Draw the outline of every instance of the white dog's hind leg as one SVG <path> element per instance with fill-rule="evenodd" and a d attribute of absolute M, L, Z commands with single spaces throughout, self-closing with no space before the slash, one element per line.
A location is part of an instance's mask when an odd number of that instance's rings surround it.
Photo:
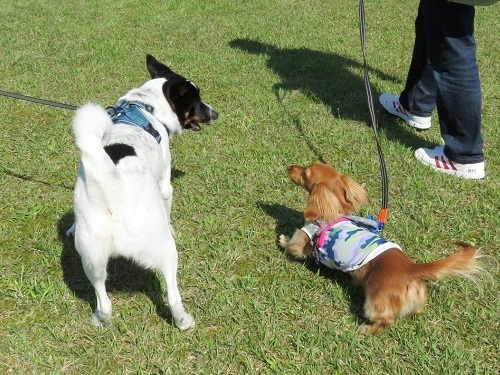
<path fill-rule="evenodd" d="M 195 326 L 195 322 L 192 316 L 186 312 L 183 306 L 177 283 L 177 265 L 178 257 L 175 248 L 171 255 L 167 256 L 160 269 L 165 278 L 167 286 L 167 296 L 168 304 L 176 326 L 182 330 L 186 330 Z"/>
<path fill-rule="evenodd" d="M 93 322 L 96 326 L 106 326 L 111 322 L 112 308 L 111 302 L 106 292 L 105 285 L 104 281 L 100 280 L 94 285 L 97 299 L 97 307 L 96 311 L 92 314 Z"/>
<path fill-rule="evenodd" d="M 103 326 L 107 325 L 111 322 L 112 308 L 111 302 L 106 291 L 105 282 L 107 274 L 106 267 L 106 263 L 102 264 L 96 264 L 92 265 L 86 262 L 83 262 L 85 272 L 91 283 L 94 287 L 97 300 L 97 308 L 92 315 L 92 319 L 95 326 Z"/>

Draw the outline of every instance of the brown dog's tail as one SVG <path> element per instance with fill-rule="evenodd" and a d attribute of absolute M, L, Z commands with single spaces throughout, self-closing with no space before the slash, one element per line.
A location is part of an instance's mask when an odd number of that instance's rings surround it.
<path fill-rule="evenodd" d="M 455 242 L 461 248 L 452 255 L 440 260 L 429 263 L 417 263 L 413 264 L 411 269 L 413 276 L 425 280 L 435 280 L 450 276 L 467 276 L 472 273 L 477 272 L 481 270 L 477 260 L 481 254 L 475 247 L 464 242 Z"/>

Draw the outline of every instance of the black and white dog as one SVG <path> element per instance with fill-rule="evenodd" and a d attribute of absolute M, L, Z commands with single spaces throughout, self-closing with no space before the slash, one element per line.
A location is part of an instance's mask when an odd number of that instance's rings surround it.
<path fill-rule="evenodd" d="M 66 234 L 75 236 L 75 246 L 81 257 L 85 273 L 96 290 L 97 308 L 93 315 L 95 325 L 105 325 L 111 322 L 112 307 L 105 288 L 108 258 L 120 255 L 130 259 L 147 268 L 159 269 L 166 279 L 168 304 L 176 326 L 183 330 L 193 327 L 195 323 L 191 315 L 184 310 L 177 284 L 177 271 L 178 257 L 170 218 L 173 190 L 171 184 L 171 157 L 169 149 L 169 138 L 185 129 L 200 130 L 199 123 L 210 123 L 218 117 L 217 112 L 201 100 L 198 87 L 148 54 L 145 62 L 152 79 L 140 87 L 131 90 L 118 100 L 116 107 L 107 109 L 92 103 L 85 104 L 77 110 L 72 124 L 77 146 L 81 152 L 81 163 L 74 192 L 75 223 Z"/>

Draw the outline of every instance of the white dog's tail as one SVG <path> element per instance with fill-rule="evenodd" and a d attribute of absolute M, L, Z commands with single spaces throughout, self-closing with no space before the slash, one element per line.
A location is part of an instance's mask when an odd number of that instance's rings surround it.
<path fill-rule="evenodd" d="M 76 143 L 81 152 L 81 160 L 86 180 L 95 182 L 94 186 L 98 186 L 102 189 L 107 190 L 107 186 L 114 183 L 119 174 L 113 162 L 109 156 L 105 151 L 102 144 L 103 135 L 107 127 L 112 126 L 112 122 L 109 116 L 103 107 L 92 103 L 88 103 L 77 109 L 72 125 Z"/>

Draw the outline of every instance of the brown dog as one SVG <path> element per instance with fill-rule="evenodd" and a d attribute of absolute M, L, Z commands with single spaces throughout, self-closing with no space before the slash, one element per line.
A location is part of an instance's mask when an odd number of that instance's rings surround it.
<path fill-rule="evenodd" d="M 304 212 L 306 224 L 302 229 L 297 229 L 292 238 L 282 235 L 279 239 L 279 245 L 296 258 L 315 257 L 318 262 L 333 268 L 343 270 L 351 275 L 355 283 L 360 284 L 365 292 L 364 315 L 371 323 L 361 326 L 361 334 L 374 334 L 392 325 L 397 318 L 412 314 L 420 315 L 427 298 L 426 280 L 434 280 L 447 276 L 457 276 L 480 270 L 476 262 L 480 252 L 472 246 L 462 242 L 456 243 L 461 248 L 451 256 L 431 263 L 417 264 L 403 252 L 398 246 L 344 218 L 369 201 L 369 197 L 363 188 L 350 177 L 342 174 L 327 164 L 317 162 L 307 167 L 293 165 L 288 168 L 288 175 L 294 183 L 303 187 L 311 194 Z M 337 244 L 344 251 L 339 251 Z"/>

